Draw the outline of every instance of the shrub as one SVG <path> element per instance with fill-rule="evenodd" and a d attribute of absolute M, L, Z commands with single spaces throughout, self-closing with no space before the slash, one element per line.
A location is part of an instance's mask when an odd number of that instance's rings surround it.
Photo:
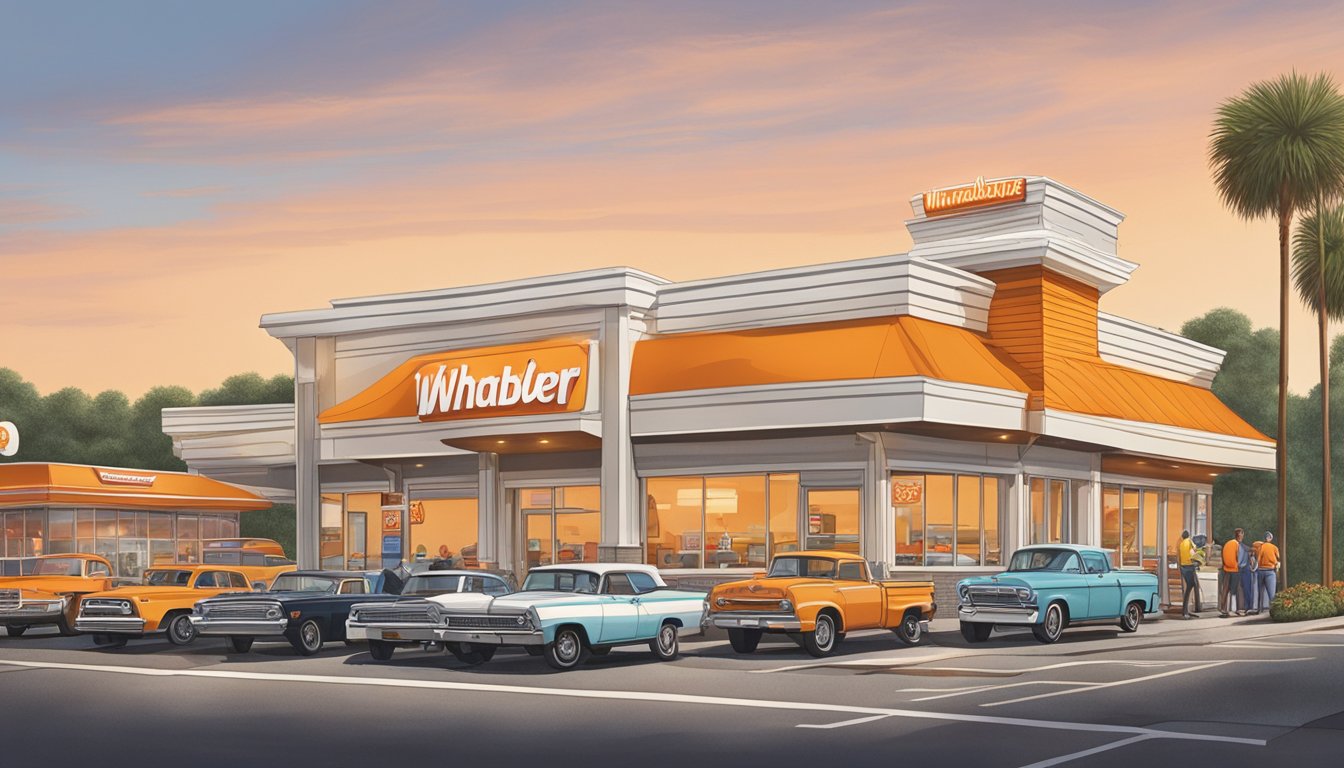
<path fill-rule="evenodd" d="M 1287 588 L 1276 595 L 1270 606 L 1270 618 L 1277 622 L 1300 621 L 1333 617 L 1339 614 L 1340 589 L 1335 589 L 1317 584 L 1301 583 Z M 1344 589 L 1344 583 L 1339 586 Z"/>
<path fill-rule="evenodd" d="M 1330 589 L 1338 615 L 1344 615 L 1344 581 L 1336 581 L 1331 584 Z"/>

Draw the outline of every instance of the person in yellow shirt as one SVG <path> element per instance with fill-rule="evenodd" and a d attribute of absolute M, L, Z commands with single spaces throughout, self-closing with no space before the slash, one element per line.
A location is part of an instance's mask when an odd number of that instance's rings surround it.
<path fill-rule="evenodd" d="M 1199 598 L 1197 579 L 1197 565 L 1194 558 L 1194 544 L 1187 529 L 1181 532 L 1181 539 L 1178 545 L 1178 564 L 1183 582 L 1183 592 L 1182 615 L 1184 619 L 1198 618 Z M 1192 591 L 1195 595 L 1195 613 L 1189 609 L 1189 602 Z"/>
<path fill-rule="evenodd" d="M 1278 547 L 1273 543 L 1274 537 L 1272 532 L 1267 531 L 1264 536 L 1264 540 L 1257 552 L 1258 566 L 1256 573 L 1256 591 L 1259 598 L 1256 609 L 1253 613 L 1258 613 L 1260 609 L 1267 609 L 1276 594 L 1277 577 L 1280 555 Z"/>
<path fill-rule="evenodd" d="M 1221 551 L 1221 559 L 1219 597 L 1219 618 L 1227 618 L 1229 613 L 1238 597 L 1240 578 L 1240 563 L 1244 557 L 1242 542 L 1245 531 L 1241 528 L 1235 528 L 1233 537 L 1225 542 Z"/>

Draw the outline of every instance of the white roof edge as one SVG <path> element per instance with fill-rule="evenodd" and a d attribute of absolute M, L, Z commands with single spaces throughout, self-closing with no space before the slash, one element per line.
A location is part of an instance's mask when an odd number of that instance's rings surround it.
<path fill-rule="evenodd" d="M 425 300 L 501 290 L 518 287 L 528 287 L 539 283 L 556 282 L 565 282 L 618 275 L 641 278 L 660 285 L 670 283 L 668 279 L 632 267 L 614 266 L 491 282 L 419 291 L 411 291 L 334 299 L 330 302 L 333 308 Z"/>
<path fill-rule="evenodd" d="M 1099 321 L 1105 321 L 1134 328 L 1144 332 L 1159 336 L 1172 343 L 1194 348 L 1208 354 L 1209 358 L 1215 360 L 1215 370 L 1225 358 L 1227 351 L 1196 341 L 1180 334 L 1117 315 L 1104 312 L 1098 312 Z"/>

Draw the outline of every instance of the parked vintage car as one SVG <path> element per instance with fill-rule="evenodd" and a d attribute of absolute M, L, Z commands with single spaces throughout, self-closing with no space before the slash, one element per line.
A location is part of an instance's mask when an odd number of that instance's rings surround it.
<path fill-rule="evenodd" d="M 578 668 L 591 654 L 602 655 L 619 645 L 647 644 L 660 661 L 674 660 L 679 652 L 679 636 L 701 633 L 704 616 L 704 593 L 669 589 L 653 565 L 574 563 L 532 568 L 519 592 L 493 598 L 480 608 L 444 611 L 436 636 L 450 646 L 459 657 L 477 663 L 489 660 L 499 646 L 523 646 L 532 655 L 542 655 L 552 668 L 563 671 Z"/>
<path fill-rule="evenodd" d="M 113 588 L 112 565 L 102 557 L 90 554 L 62 554 L 22 558 L 5 558 L 0 568 L 0 608 L 0 621 L 9 636 L 20 636 L 33 626 L 55 626 L 63 637 L 77 634 L 73 628 L 81 596 Z"/>
<path fill-rule="evenodd" d="M 278 575 L 297 570 L 296 563 L 286 557 L 282 545 L 272 539 L 244 538 L 226 538 L 203 540 L 200 565 L 227 565 L 241 571 L 247 576 L 254 589 L 266 590 Z"/>
<path fill-rule="evenodd" d="M 197 602 L 190 618 L 199 636 L 226 637 L 229 647 L 236 653 L 247 653 L 257 637 L 284 637 L 300 655 L 308 656 L 319 652 L 325 643 L 346 640 L 346 620 L 353 604 L 397 600 L 397 595 L 383 592 L 386 588 L 400 589 L 400 581 L 387 581 L 383 572 L 339 571 L 293 571 L 279 574 L 266 592 L 222 595 Z"/>
<path fill-rule="evenodd" d="M 459 570 L 421 571 L 409 577 L 396 602 L 363 602 L 352 606 L 346 625 L 346 634 L 352 641 L 367 640 L 370 654 L 375 660 L 384 661 L 390 659 L 396 648 L 441 642 L 435 631 L 442 627 L 443 614 L 450 610 L 483 610 L 492 598 L 513 592 L 511 584 L 501 576 L 481 571 Z M 467 663 L 480 663 L 493 654 L 493 646 L 484 651 L 464 650 L 459 643 L 448 643 L 447 648 L 456 658 Z"/>
<path fill-rule="evenodd" d="M 190 618 L 194 604 L 202 599 L 232 592 L 245 592 L 251 589 L 248 575 L 240 568 L 212 565 L 179 565 L 145 570 L 142 584 L 122 587 L 86 595 L 81 601 L 75 627 L 78 632 L 91 634 L 96 645 L 121 647 L 130 639 L 163 631 L 174 646 L 192 643 L 197 634 Z"/>
<path fill-rule="evenodd" d="M 1093 547 L 1065 544 L 1026 546 L 1014 552 L 1006 572 L 996 575 L 962 579 L 957 586 L 961 634 L 969 642 L 982 642 L 988 639 L 995 625 L 1029 626 L 1037 640 L 1043 643 L 1055 643 L 1068 626 L 1091 623 L 1117 623 L 1124 632 L 1135 632 L 1146 613 L 1157 612 L 1159 605 L 1157 575 L 1139 570 L 1117 570 L 1111 567 L 1110 551 Z"/>
<path fill-rule="evenodd" d="M 767 572 L 746 580 L 717 585 L 709 594 L 709 624 L 727 630 L 732 648 L 738 653 L 753 653 L 764 633 L 786 633 L 812 655 L 821 658 L 831 653 L 847 632 L 875 628 L 891 629 L 901 641 L 911 645 L 919 643 L 936 611 L 933 582 L 922 580 L 880 580 L 872 578 L 867 561 L 855 554 L 833 551 L 803 551 L 774 557 Z"/>

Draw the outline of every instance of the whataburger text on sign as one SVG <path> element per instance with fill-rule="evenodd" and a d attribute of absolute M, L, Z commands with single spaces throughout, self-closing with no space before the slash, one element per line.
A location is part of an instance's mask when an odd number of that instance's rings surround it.
<path fill-rule="evenodd" d="M 981 177 L 971 184 L 926 192 L 921 198 L 925 215 L 936 215 L 965 209 L 1011 202 L 1023 202 L 1026 196 L 1025 178 L 1000 179 L 987 182 Z"/>
<path fill-rule="evenodd" d="M 445 352 L 414 357 L 356 396 L 320 414 L 319 421 L 325 423 L 413 416 L 423 422 L 579 411 L 586 405 L 590 358 L 588 340 L 565 340 Z"/>

